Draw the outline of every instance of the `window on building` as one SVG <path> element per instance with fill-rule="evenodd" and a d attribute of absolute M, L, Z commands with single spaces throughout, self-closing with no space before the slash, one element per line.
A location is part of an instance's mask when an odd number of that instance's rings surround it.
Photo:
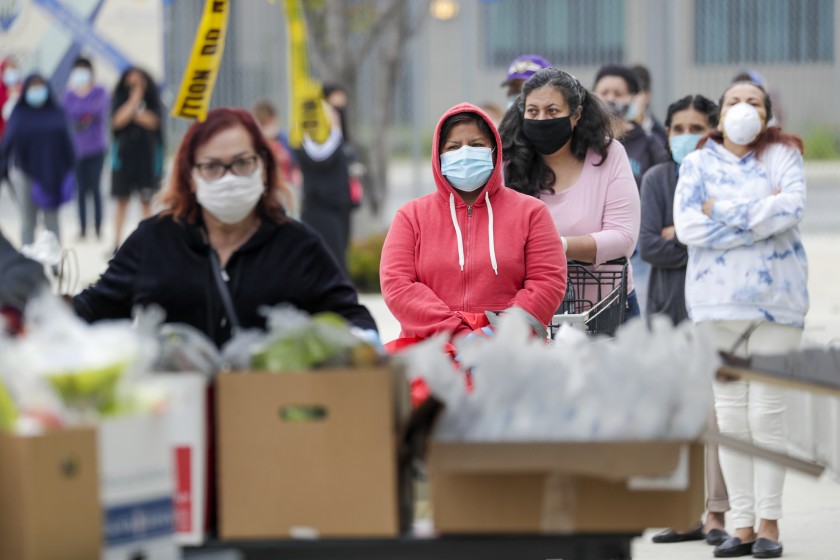
<path fill-rule="evenodd" d="M 834 0 L 695 0 L 695 63 L 702 64 L 834 62 Z"/>
<path fill-rule="evenodd" d="M 505 66 L 516 57 L 523 54 L 539 54 L 558 66 L 595 65 L 623 61 L 624 49 L 624 0 L 484 0 L 483 5 L 486 63 L 490 66 Z"/>

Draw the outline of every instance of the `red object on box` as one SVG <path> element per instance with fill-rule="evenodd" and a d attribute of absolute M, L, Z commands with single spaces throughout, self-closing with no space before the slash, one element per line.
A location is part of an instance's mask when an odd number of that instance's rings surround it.
<path fill-rule="evenodd" d="M 191 449 L 188 447 L 176 447 L 175 450 L 175 496 L 174 500 L 175 518 L 175 528 L 176 532 L 183 532 L 187 533 L 192 531 L 192 510 L 193 506 L 192 499 L 192 462 Z"/>

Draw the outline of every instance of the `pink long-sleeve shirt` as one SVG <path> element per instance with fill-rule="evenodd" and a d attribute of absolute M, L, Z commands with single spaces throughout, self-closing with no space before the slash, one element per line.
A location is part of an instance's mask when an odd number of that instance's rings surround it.
<path fill-rule="evenodd" d="M 600 166 L 595 165 L 602 159 L 593 149 L 587 153 L 581 175 L 575 184 L 566 190 L 553 194 L 543 194 L 539 197 L 547 206 L 560 235 L 566 237 L 591 235 L 596 241 L 596 254 L 595 269 L 604 262 L 622 257 L 630 258 L 638 240 L 640 225 L 640 198 L 625 149 L 618 141 L 612 141 L 609 147 L 607 158 Z M 628 293 L 634 289 L 631 267 L 629 272 Z"/>

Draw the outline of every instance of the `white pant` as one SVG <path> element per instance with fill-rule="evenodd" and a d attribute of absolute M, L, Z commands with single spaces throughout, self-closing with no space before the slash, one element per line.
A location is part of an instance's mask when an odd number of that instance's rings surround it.
<path fill-rule="evenodd" d="M 721 433 L 774 451 L 787 452 L 784 418 L 784 392 L 778 386 L 752 381 L 721 382 L 715 381 L 713 385 L 717 419 Z M 719 452 L 721 466 L 731 505 L 731 519 L 736 528 L 754 527 L 757 513 L 760 519 L 777 520 L 782 517 L 782 494 L 785 476 L 785 468 L 772 463 L 733 451 L 722 445 Z M 803 329 L 762 321 L 756 330 L 735 350 L 735 354 L 744 357 L 756 354 L 782 354 L 799 348 Z M 741 335 L 756 323 L 748 321 L 713 321 L 717 347 L 730 352 Z"/>

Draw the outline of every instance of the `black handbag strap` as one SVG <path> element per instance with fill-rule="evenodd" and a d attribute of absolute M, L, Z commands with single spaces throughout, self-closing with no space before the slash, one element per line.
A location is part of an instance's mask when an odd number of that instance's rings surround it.
<path fill-rule="evenodd" d="M 222 268 L 218 256 L 214 250 L 210 247 L 210 256 L 214 279 L 228 319 L 231 325 L 233 332 L 239 330 L 240 326 L 239 320 L 232 299 L 230 292 L 222 274 Z"/>

